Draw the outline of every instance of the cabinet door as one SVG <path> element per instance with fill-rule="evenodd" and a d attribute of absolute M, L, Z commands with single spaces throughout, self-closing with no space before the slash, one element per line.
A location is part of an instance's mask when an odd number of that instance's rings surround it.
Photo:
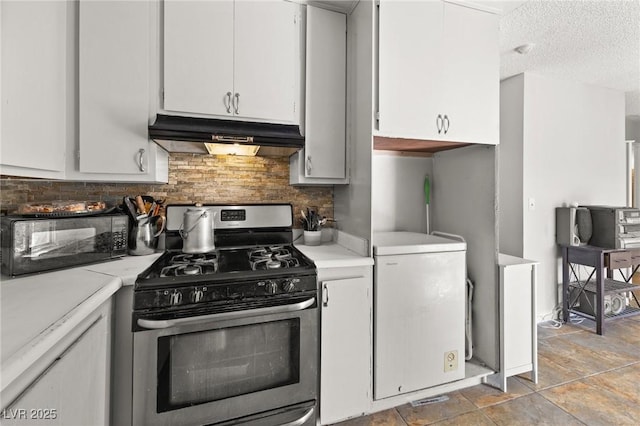
<path fill-rule="evenodd" d="M 110 316 L 101 317 L 52 364 L 5 412 L 4 425 L 108 425 L 108 391 L 109 369 L 108 365 Z"/>
<path fill-rule="evenodd" d="M 235 3 L 233 68 L 234 72 L 234 108 L 236 115 L 244 118 L 283 122 L 297 122 L 295 115 L 300 58 L 296 53 L 299 42 L 298 17 L 299 5 L 286 1 L 239 1 Z"/>
<path fill-rule="evenodd" d="M 164 4 L 164 110 L 230 116 L 232 111 L 226 94 L 233 91 L 233 42 L 234 2 L 225 0 L 221 1 L 189 1 L 167 0 Z M 258 73 L 262 64 L 254 62 L 251 72 Z M 269 15 L 263 15 L 261 19 L 266 19 Z"/>
<path fill-rule="evenodd" d="M 79 170 L 83 173 L 100 173 L 142 175 L 142 181 L 148 175 L 149 147 L 148 132 L 149 106 L 150 54 L 151 47 L 150 34 L 150 2 L 128 1 L 119 2 L 107 1 L 91 1 L 79 3 L 79 141 L 80 153 Z"/>
<path fill-rule="evenodd" d="M 0 84 L 1 98 L 0 174 L 47 178 L 64 178 L 67 111 L 67 9 L 70 5 L 66 2 L 2 1 L 0 5 L 1 80 Z"/>
<path fill-rule="evenodd" d="M 442 91 L 441 78 L 443 11 L 443 3 L 439 1 L 403 1 L 381 0 L 379 14 L 379 108 L 378 135 L 392 137 L 422 139 L 442 139 L 437 130 L 437 116 L 442 113 L 441 102 Z"/>
<path fill-rule="evenodd" d="M 449 127 L 446 136 L 450 141 L 495 144 L 499 143 L 499 62 L 498 17 L 494 14 L 465 7 L 457 4 L 445 3 L 444 12 L 444 33 L 442 58 L 446 71 L 443 76 L 446 96 L 443 101 L 442 112 L 447 115 Z"/>
<path fill-rule="evenodd" d="M 346 77 L 346 15 L 308 6 L 307 11 L 306 82 L 305 137 L 305 176 L 311 178 L 345 178 L 346 174 L 345 168 Z"/>
<path fill-rule="evenodd" d="M 320 415 L 322 424 L 332 423 L 350 417 L 360 415 L 368 410 L 370 402 L 369 389 L 370 382 L 371 320 L 371 281 L 362 276 L 358 278 L 328 280 L 322 282 L 323 298 L 321 332 L 321 382 Z"/>

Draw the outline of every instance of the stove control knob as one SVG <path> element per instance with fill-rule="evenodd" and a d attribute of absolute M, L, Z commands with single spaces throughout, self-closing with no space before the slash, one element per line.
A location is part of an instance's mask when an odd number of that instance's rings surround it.
<path fill-rule="evenodd" d="M 170 304 L 175 306 L 180 304 L 182 300 L 182 293 L 181 293 L 176 290 L 170 295 Z"/>
<path fill-rule="evenodd" d="M 277 284 L 273 281 L 270 280 L 266 282 L 265 286 L 265 290 L 267 294 L 276 294 L 278 290 L 278 288 Z"/>
<path fill-rule="evenodd" d="M 295 290 L 295 286 L 293 282 L 290 280 L 285 280 L 282 285 L 283 292 L 284 291 L 289 293 L 294 291 Z"/>
<path fill-rule="evenodd" d="M 203 298 L 204 295 L 203 290 L 195 289 L 192 293 L 192 300 L 195 304 L 196 303 L 200 302 Z"/>

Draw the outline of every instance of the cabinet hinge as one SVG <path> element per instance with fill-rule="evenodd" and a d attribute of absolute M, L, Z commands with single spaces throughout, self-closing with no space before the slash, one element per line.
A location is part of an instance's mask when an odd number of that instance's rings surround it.
<path fill-rule="evenodd" d="M 81 158 L 80 155 L 80 151 L 79 148 L 76 152 L 76 156 L 78 160 Z"/>
<path fill-rule="evenodd" d="M 380 119 L 380 112 L 378 111 L 377 110 L 375 114 L 375 118 L 378 122 Z"/>
<path fill-rule="evenodd" d="M 293 111 L 295 114 L 296 110 L 296 103 L 294 100 L 293 105 Z"/>

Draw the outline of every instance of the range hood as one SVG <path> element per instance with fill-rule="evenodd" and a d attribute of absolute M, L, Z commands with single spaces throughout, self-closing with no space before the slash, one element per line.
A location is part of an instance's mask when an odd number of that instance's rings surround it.
<path fill-rule="evenodd" d="M 148 127 L 149 131 L 149 137 L 167 151 L 185 153 L 247 155 L 276 156 L 288 156 L 304 147 L 304 138 L 301 134 L 299 126 L 278 124 L 179 116 L 158 114 L 154 123 Z"/>

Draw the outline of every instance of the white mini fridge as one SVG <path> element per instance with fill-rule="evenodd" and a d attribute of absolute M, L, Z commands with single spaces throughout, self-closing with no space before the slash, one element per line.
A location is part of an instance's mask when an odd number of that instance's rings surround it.
<path fill-rule="evenodd" d="M 409 232 L 381 232 L 373 234 L 374 271 L 374 396 L 376 400 L 422 389 L 461 379 L 465 377 L 465 308 L 466 278 L 466 243 L 462 240 Z"/>

